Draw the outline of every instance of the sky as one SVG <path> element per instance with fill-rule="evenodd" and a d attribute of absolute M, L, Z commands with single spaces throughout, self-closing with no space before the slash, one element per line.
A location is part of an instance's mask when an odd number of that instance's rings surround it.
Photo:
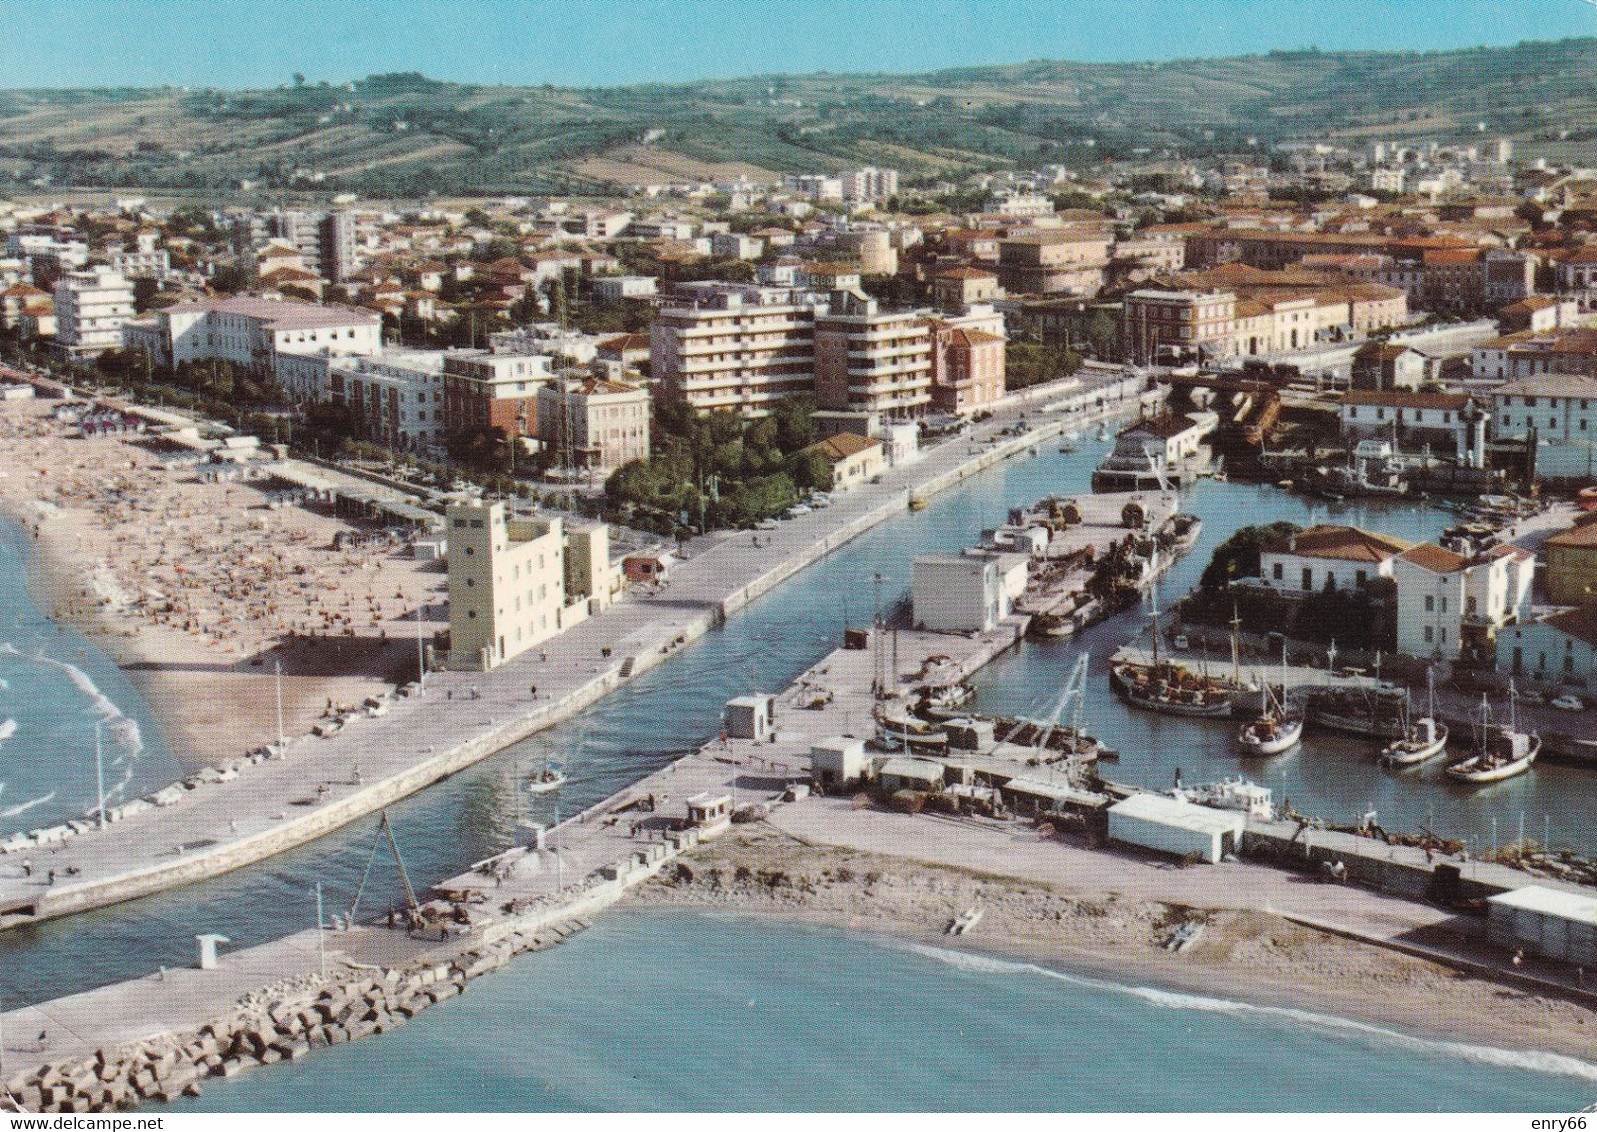
<path fill-rule="evenodd" d="M 1304 48 L 1429 50 L 1597 35 L 1597 0 L 0 0 L 0 86 L 274 86 L 301 72 L 310 80 L 340 82 L 386 71 L 420 71 L 434 78 L 467 82 L 592 86 L 827 70 L 905 72 L 1046 58 L 1091 61 L 1161 60 Z"/>

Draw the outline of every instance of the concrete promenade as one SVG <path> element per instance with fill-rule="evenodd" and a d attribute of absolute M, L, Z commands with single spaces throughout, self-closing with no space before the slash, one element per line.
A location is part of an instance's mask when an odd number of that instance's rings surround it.
<path fill-rule="evenodd" d="M 861 533 L 902 511 L 909 502 L 1061 434 L 1135 407 L 1138 398 L 1096 406 L 1090 390 L 1073 396 L 1082 409 L 1040 418 L 1034 404 L 1007 409 L 965 435 L 932 448 L 916 463 L 886 472 L 879 482 L 839 494 L 830 506 L 759 533 L 759 547 L 747 531 L 722 537 L 676 568 L 660 592 L 630 595 L 614 607 L 491 673 L 430 673 L 421 695 L 396 700 L 385 716 L 356 718 L 331 738 L 297 738 L 279 758 L 250 762 L 242 757 L 216 759 L 224 781 L 201 784 L 166 805 L 129 816 L 101 830 L 83 822 L 75 836 L 57 843 L 22 846 L 0 856 L 0 928 L 29 924 L 123 901 L 217 875 L 268 858 L 356 820 L 580 711 L 721 623 L 724 618 Z M 1001 436 L 1024 414 L 1033 428 L 1023 435 Z"/>
<path fill-rule="evenodd" d="M 318 936 L 315 930 L 221 957 L 216 968 L 171 970 L 0 1015 L 6 1080 L 17 1090 L 38 1092 L 40 1079 L 86 1082 L 91 1098 L 102 1086 L 73 1066 L 143 1064 L 126 1050 L 144 1048 L 181 1082 L 195 1073 L 167 1062 L 198 1055 L 210 1032 L 234 1033 L 240 1026 L 271 1032 L 270 1021 L 297 1015 L 310 997 L 341 999 L 373 981 L 409 986 L 421 971 L 450 969 L 459 988 L 523 948 L 516 941 L 599 912 L 719 830 L 687 823 L 687 801 L 697 795 L 727 795 L 735 808 L 753 805 L 769 824 L 803 841 L 1053 885 L 1064 891 L 1208 909 L 1264 909 L 1313 928 L 1456 966 L 1478 976 L 1590 1002 L 1570 972 L 1532 960 L 1518 970 L 1478 940 L 1478 924 L 1403 892 L 1432 871 L 1421 851 L 1320 830 L 1303 837 L 1294 825 L 1249 820 L 1249 837 L 1286 847 L 1263 863 L 1247 860 L 1182 870 L 1153 855 L 1065 842 L 1028 823 L 860 808 L 850 798 L 789 795 L 789 787 L 809 780 L 809 746 L 839 733 L 869 734 L 875 704 L 869 688 L 880 657 L 872 650 L 837 650 L 813 666 L 777 699 L 775 737 L 768 742 L 719 738 L 545 833 L 541 843 L 513 847 L 434 887 L 426 897 L 432 925 L 415 931 L 363 925 Z M 901 632 L 892 687 L 908 697 L 921 682 L 942 683 L 977 671 L 1024 634 L 1024 618 L 1015 618 L 987 634 L 964 636 Z M 1413 876 L 1380 891 L 1357 885 L 1303 883 L 1302 873 L 1324 859 L 1347 859 L 1355 876 L 1369 871 L 1358 860 Z M 1476 892 L 1520 886 L 1527 876 L 1500 866 L 1470 863 L 1463 878 Z M 213 1052 L 199 1063 L 198 1073 L 229 1074 L 256 1061 Z M 283 1037 L 295 1057 L 319 1043 L 315 1027 Z M 150 1079 L 138 1096 L 163 1096 L 176 1090 Z M 1026 767 L 1027 778 L 1049 778 L 1055 768 Z M 395 1026 L 414 1011 L 409 1007 L 383 1023 Z M 51 1103 L 76 1104 L 70 1091 Z"/>

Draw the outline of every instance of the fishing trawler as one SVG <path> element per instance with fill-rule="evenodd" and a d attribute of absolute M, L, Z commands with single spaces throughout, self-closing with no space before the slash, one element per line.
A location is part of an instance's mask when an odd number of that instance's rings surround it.
<path fill-rule="evenodd" d="M 1445 772 L 1453 779 L 1475 785 L 1498 782 L 1527 772 L 1537 757 L 1542 743 L 1538 734 L 1519 731 L 1517 723 L 1516 692 L 1510 684 L 1510 724 L 1506 727 L 1493 724 L 1488 699 L 1483 692 L 1480 715 L 1476 725 L 1476 753 L 1468 759 L 1448 767 Z"/>
<path fill-rule="evenodd" d="M 1448 738 L 1448 726 L 1437 717 L 1434 695 L 1434 671 L 1427 671 L 1428 693 L 1427 714 L 1416 720 L 1409 718 L 1409 709 L 1406 695 L 1404 712 L 1405 726 L 1403 737 L 1387 744 L 1381 751 L 1380 760 L 1388 766 L 1411 766 L 1425 761 L 1441 753 L 1445 748 Z"/>
<path fill-rule="evenodd" d="M 1197 672 L 1172 661 L 1160 659 L 1157 594 L 1155 590 L 1152 613 L 1152 664 L 1124 661 L 1111 666 L 1111 686 L 1133 706 L 1160 713 L 1200 718 L 1226 718 L 1233 713 L 1233 693 L 1241 685 Z"/>
<path fill-rule="evenodd" d="M 1309 718 L 1316 726 L 1362 737 L 1390 741 L 1404 738 L 1407 732 L 1403 709 L 1407 690 L 1388 684 L 1362 682 L 1351 688 L 1329 688 L 1312 693 L 1309 704 Z"/>

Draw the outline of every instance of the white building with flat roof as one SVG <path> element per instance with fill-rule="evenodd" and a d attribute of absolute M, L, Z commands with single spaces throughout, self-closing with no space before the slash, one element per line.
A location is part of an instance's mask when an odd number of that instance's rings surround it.
<path fill-rule="evenodd" d="M 356 357 L 329 359 L 328 383 L 331 399 L 348 407 L 363 439 L 397 450 L 427 452 L 442 444 L 444 429 L 443 367 L 446 351 L 391 349 L 376 357 Z"/>
<path fill-rule="evenodd" d="M 1239 849 L 1246 824 L 1245 815 L 1239 811 L 1221 810 L 1150 793 L 1137 793 L 1111 807 L 1108 812 L 1110 840 L 1184 858 L 1192 857 L 1216 864 Z"/>
<path fill-rule="evenodd" d="M 132 287 L 124 276 L 108 268 L 102 267 L 67 273 L 60 278 L 55 289 L 55 311 L 57 322 L 57 347 L 71 358 L 91 358 L 123 347 L 123 328 L 135 315 Z"/>
<path fill-rule="evenodd" d="M 186 361 L 226 360 L 257 373 L 276 375 L 278 357 L 285 354 L 310 355 L 324 352 L 329 356 L 368 356 L 382 352 L 381 317 L 376 313 L 268 297 L 241 295 L 228 298 L 175 305 L 128 324 L 123 335 L 128 349 L 148 349 L 155 363 L 174 366 Z"/>
<path fill-rule="evenodd" d="M 450 506 L 446 511 L 450 640 L 447 663 L 450 668 L 487 671 L 582 621 L 611 601 L 619 582 L 609 564 L 607 530 L 603 538 L 596 533 L 602 524 L 582 524 L 569 531 L 561 517 L 508 514 L 503 502 L 474 502 Z"/>
<path fill-rule="evenodd" d="M 935 632 L 963 633 L 991 631 L 1011 611 L 999 554 L 938 554 L 917 556 L 913 561 L 912 584 L 913 621 L 916 626 Z"/>

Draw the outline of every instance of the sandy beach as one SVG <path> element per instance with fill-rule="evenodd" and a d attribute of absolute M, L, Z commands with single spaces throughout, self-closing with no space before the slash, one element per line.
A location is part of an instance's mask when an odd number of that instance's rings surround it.
<path fill-rule="evenodd" d="M 350 705 L 414 675 L 417 662 L 415 610 L 421 606 L 427 636 L 444 626 L 444 575 L 439 565 L 410 559 L 402 546 L 352 547 L 338 540 L 376 531 L 303 506 L 269 507 L 267 495 L 253 483 L 204 483 L 192 469 L 167 469 L 139 435 L 84 437 L 49 415 L 59 401 L 40 399 L 0 405 L 0 510 L 27 528 L 34 541 L 33 587 L 40 607 L 88 635 L 123 667 L 157 715 L 167 744 L 186 765 L 199 766 L 230 758 L 275 739 L 277 732 L 276 664 L 283 667 L 283 725 L 288 735 L 305 733 L 332 703 Z"/>
<path fill-rule="evenodd" d="M 1591 1062 L 1597 1054 L 1597 1011 L 1566 1000 L 1543 997 L 1467 975 L 1452 968 L 1313 930 L 1264 911 L 1192 907 L 1084 891 L 908 859 L 804 842 L 766 825 L 750 825 L 698 849 L 628 898 L 634 903 L 724 910 L 797 919 L 947 948 L 972 950 L 1123 983 L 1133 981 L 1214 997 L 1335 1015 L 1437 1038 L 1511 1049 L 1555 1052 Z M 1163 946 L 1176 927 L 1187 920 L 1204 924 L 1195 944 L 1178 955 Z M 973 906 L 985 912 L 973 933 L 957 938 L 943 934 L 951 919 Z"/>

